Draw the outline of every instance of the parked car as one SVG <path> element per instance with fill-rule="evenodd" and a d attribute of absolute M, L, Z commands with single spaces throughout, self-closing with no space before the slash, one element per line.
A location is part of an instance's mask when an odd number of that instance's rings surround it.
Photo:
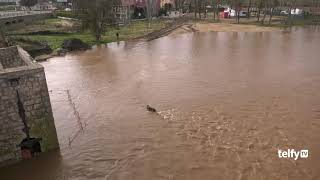
<path fill-rule="evenodd" d="M 295 8 L 297 9 L 291 9 L 291 15 L 295 15 L 300 16 L 298 15 L 303 15 L 303 10 L 301 9 Z M 282 11 L 281 10 L 280 15 L 289 15 L 289 11 L 284 11 L 286 10 Z"/>
<path fill-rule="evenodd" d="M 247 17 L 247 12 L 245 11 L 240 11 L 239 14 L 240 17 Z"/>
<path fill-rule="evenodd" d="M 289 15 L 288 11 L 282 11 L 281 10 L 280 15 Z"/>
<path fill-rule="evenodd" d="M 237 12 L 233 9 L 229 9 L 231 10 L 227 10 L 223 12 L 229 12 L 229 16 L 232 17 L 236 17 L 237 16 Z M 239 14 L 240 17 L 247 17 L 247 12 L 245 11 L 240 11 Z"/>
<path fill-rule="evenodd" d="M 294 8 L 296 9 L 292 9 L 291 12 L 292 15 L 299 15 L 297 16 L 302 15 L 303 15 L 303 10 L 302 9 Z"/>

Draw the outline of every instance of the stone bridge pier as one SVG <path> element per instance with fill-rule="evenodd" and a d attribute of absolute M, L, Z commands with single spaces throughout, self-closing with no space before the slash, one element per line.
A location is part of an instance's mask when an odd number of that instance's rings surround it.
<path fill-rule="evenodd" d="M 0 48 L 0 149 L 0 166 L 6 165 L 21 160 L 23 156 L 22 142 L 31 139 L 38 139 L 41 150 L 39 151 L 45 152 L 58 149 L 59 147 L 49 95 L 45 76 L 44 69 L 41 65 L 34 62 L 32 60 L 28 53 L 18 46 L 6 48 Z"/>

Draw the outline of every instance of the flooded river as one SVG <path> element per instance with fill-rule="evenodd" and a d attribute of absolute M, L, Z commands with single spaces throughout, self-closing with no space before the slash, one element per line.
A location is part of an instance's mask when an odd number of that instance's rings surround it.
<path fill-rule="evenodd" d="M 229 33 L 219 32 L 186 34 L 172 37 L 166 37 L 149 42 L 114 43 L 85 52 L 52 59 L 44 63 L 59 140 L 62 151 L 45 154 L 37 158 L 0 170 L 1 180 L 29 180 L 59 179 L 82 180 L 88 179 L 107 180 L 249 180 L 313 180 L 320 179 L 320 83 L 320 27 L 308 27 L 281 32 L 247 33 Z M 278 149 L 309 150 L 309 158 L 295 160 L 278 157 Z M 148 104 L 156 108 L 160 114 L 148 113 L 145 108 Z"/>

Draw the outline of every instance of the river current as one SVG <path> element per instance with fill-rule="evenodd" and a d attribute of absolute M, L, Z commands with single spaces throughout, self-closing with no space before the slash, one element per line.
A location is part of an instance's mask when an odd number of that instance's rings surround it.
<path fill-rule="evenodd" d="M 87 51 L 54 58 L 42 63 L 45 68 L 60 146 L 60 152 L 47 153 L 30 161 L 0 169 L 1 180 L 29 180 L 59 179 L 82 180 L 88 179 L 107 180 L 253 180 L 303 180 L 311 180 L 320 179 L 320 57 L 320 27 L 295 28 L 281 32 L 229 32 L 192 33 L 171 37 L 165 37 L 149 42 L 127 42 L 113 43 Z M 302 159 L 278 158 L 278 149 L 310 150 L 308 158 Z M 159 113 L 149 113 L 146 109 L 147 104 L 157 109 Z"/>

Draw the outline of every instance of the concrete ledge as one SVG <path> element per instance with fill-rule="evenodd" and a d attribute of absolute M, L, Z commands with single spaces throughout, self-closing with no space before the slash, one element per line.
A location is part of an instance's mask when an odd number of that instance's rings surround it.
<path fill-rule="evenodd" d="M 36 72 L 40 72 L 43 71 L 43 67 L 39 64 L 33 61 L 33 58 L 24 50 L 19 46 L 11 46 L 13 47 L 4 48 L 0 48 L 0 78 L 7 78 L 5 79 L 18 78 L 16 77 Z M 6 58 L 10 58 L 14 57 L 16 61 L 20 61 L 22 62 L 16 64 L 21 66 L 17 66 L 11 67 L 9 64 L 9 68 L 6 68 L 2 61 L 6 61 Z M 10 64 L 10 61 L 5 62 Z M 15 64 L 17 62 L 11 61 Z M 5 56 L 9 56 L 10 57 L 5 57 Z"/>

